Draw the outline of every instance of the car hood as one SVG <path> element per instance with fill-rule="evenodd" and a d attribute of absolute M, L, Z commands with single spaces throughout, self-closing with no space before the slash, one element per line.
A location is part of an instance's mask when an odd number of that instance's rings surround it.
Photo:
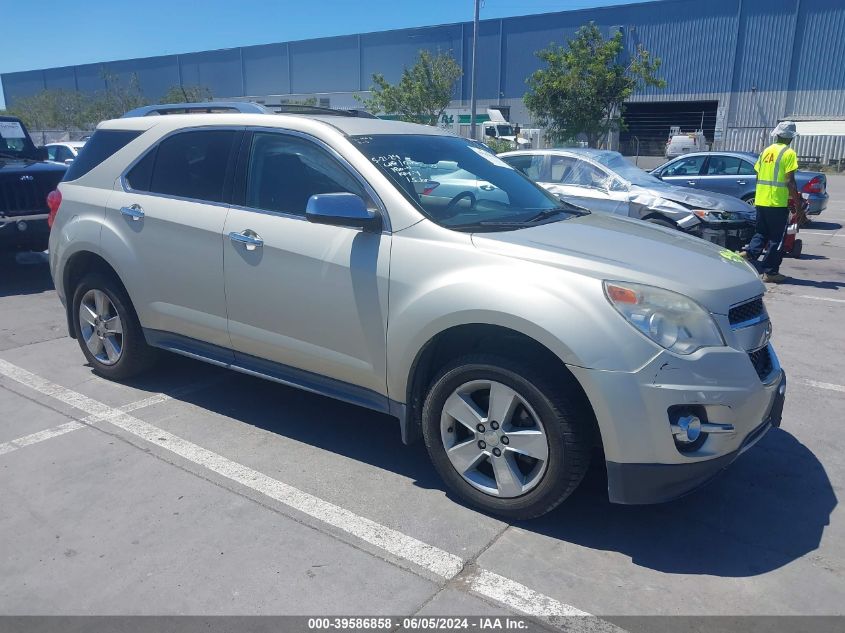
<path fill-rule="evenodd" d="M 666 183 L 659 185 L 651 185 L 647 187 L 632 185 L 631 190 L 632 198 L 643 198 L 651 196 L 680 204 L 690 209 L 718 210 L 747 215 L 753 211 L 745 202 L 734 197 L 713 192 L 704 192 L 690 188 L 677 186 Z"/>
<path fill-rule="evenodd" d="M 730 306 L 764 293 L 765 287 L 750 265 L 733 253 L 713 244 L 678 231 L 627 218 L 596 213 L 528 228 L 504 232 L 472 234 L 473 244 L 483 251 L 547 265 L 600 279 L 638 282 L 667 289 L 689 296 L 715 313 L 726 314 Z"/>

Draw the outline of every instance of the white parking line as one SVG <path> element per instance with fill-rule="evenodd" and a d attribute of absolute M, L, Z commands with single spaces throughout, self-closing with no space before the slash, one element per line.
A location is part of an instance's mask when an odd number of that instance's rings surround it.
<path fill-rule="evenodd" d="M 0 444 L 0 455 L 6 454 L 21 448 L 47 440 L 86 427 L 77 421 L 71 421 L 52 428 L 40 431 Z"/>
<path fill-rule="evenodd" d="M 0 374 L 42 394 L 56 399 L 192 462 L 358 538 L 396 557 L 415 564 L 446 580 L 452 579 L 462 571 L 466 561 L 455 555 L 347 510 L 222 456 L 112 407 L 52 382 L 0 358 Z M 473 591 L 523 613 L 534 616 L 590 615 L 585 612 L 537 592 L 517 582 L 482 569 L 470 573 L 464 580 Z M 618 627 L 592 616 L 584 625 L 591 630 L 620 631 Z M 565 625 L 572 629 L 572 621 Z"/>
<path fill-rule="evenodd" d="M 82 423 L 75 421 L 68 422 L 42 431 L 37 432 L 0 444 L 0 455 L 5 454 L 24 447 L 54 438 L 79 429 L 85 428 L 87 424 L 99 421 L 108 421 L 110 417 L 101 415 L 90 415 L 82 420 Z M 174 390 L 172 395 L 158 393 L 143 399 L 129 403 L 113 410 L 117 413 L 126 413 L 144 408 L 167 401 L 178 395 L 183 395 L 210 385 L 212 381 L 203 383 L 193 383 Z"/>
<path fill-rule="evenodd" d="M 822 382 L 806 379 L 805 382 L 810 386 L 817 388 L 840 392 L 845 392 L 845 386 L 831 383 Z"/>
<path fill-rule="evenodd" d="M 825 301 L 839 303 L 845 303 L 845 299 L 837 299 L 825 297 L 821 297 L 809 295 L 799 295 L 799 297 L 804 298 L 815 300 Z"/>

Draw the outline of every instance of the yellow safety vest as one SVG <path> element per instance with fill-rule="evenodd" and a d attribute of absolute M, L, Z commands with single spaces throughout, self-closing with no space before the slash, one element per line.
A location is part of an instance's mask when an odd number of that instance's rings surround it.
<path fill-rule="evenodd" d="M 755 201 L 755 206 L 772 207 L 788 207 L 789 193 L 786 181 L 787 173 L 797 170 L 797 155 L 788 145 L 781 143 L 774 143 L 765 149 L 760 155 L 755 165 L 757 173 Z"/>

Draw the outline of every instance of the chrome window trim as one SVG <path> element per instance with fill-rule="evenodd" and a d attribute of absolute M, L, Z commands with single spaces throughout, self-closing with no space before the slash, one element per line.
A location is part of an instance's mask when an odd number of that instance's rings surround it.
<path fill-rule="evenodd" d="M 382 233 L 387 234 L 393 233 L 390 219 L 383 201 L 370 184 L 346 158 L 324 141 L 306 132 L 284 128 L 261 126 L 249 126 L 245 128 L 247 132 L 275 133 L 281 135 L 294 136 L 313 143 L 325 151 L 340 164 L 341 168 L 345 169 L 363 188 L 375 204 L 379 213 L 381 214 L 383 226 Z M 301 219 L 307 221 L 307 216 L 293 213 L 255 208 L 243 205 L 231 205 L 231 207 L 241 210 L 263 213 L 281 217 Z M 354 227 L 347 227 L 357 231 Z M 247 162 L 247 171 L 250 166 Z"/>
<path fill-rule="evenodd" d="M 228 208 L 232 205 L 227 203 L 160 193 L 132 189 L 126 179 L 127 174 L 142 160 L 165 140 L 178 134 L 195 132 L 220 130 L 225 131 L 244 131 L 246 126 L 240 125 L 217 125 L 213 126 L 201 126 L 182 128 L 171 131 L 157 139 L 140 154 L 123 170 L 118 179 L 122 189 L 126 193 L 149 196 L 158 198 L 211 205 L 221 207 Z"/>

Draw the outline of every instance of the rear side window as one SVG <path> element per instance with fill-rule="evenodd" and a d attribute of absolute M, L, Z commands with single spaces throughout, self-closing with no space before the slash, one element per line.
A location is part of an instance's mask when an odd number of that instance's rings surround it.
<path fill-rule="evenodd" d="M 142 192 L 149 192 L 156 155 L 157 148 L 152 148 L 142 159 L 138 161 L 126 175 L 125 180 L 130 189 Z"/>
<path fill-rule="evenodd" d="M 68 169 L 63 180 L 68 181 L 76 180 L 89 172 L 140 135 L 142 131 L 114 130 L 97 130 L 81 150 Z"/>
<path fill-rule="evenodd" d="M 236 130 L 200 130 L 180 133 L 167 138 L 160 143 L 156 151 L 149 182 L 149 192 L 212 202 L 221 202 L 223 198 L 224 181 L 236 134 Z M 139 190 L 144 190 L 145 178 L 144 169 L 149 169 L 151 165 L 145 164 L 150 154 L 130 171 L 129 179 L 130 185 L 134 188 L 137 180 Z M 137 169 L 134 180 L 132 173 Z"/>

